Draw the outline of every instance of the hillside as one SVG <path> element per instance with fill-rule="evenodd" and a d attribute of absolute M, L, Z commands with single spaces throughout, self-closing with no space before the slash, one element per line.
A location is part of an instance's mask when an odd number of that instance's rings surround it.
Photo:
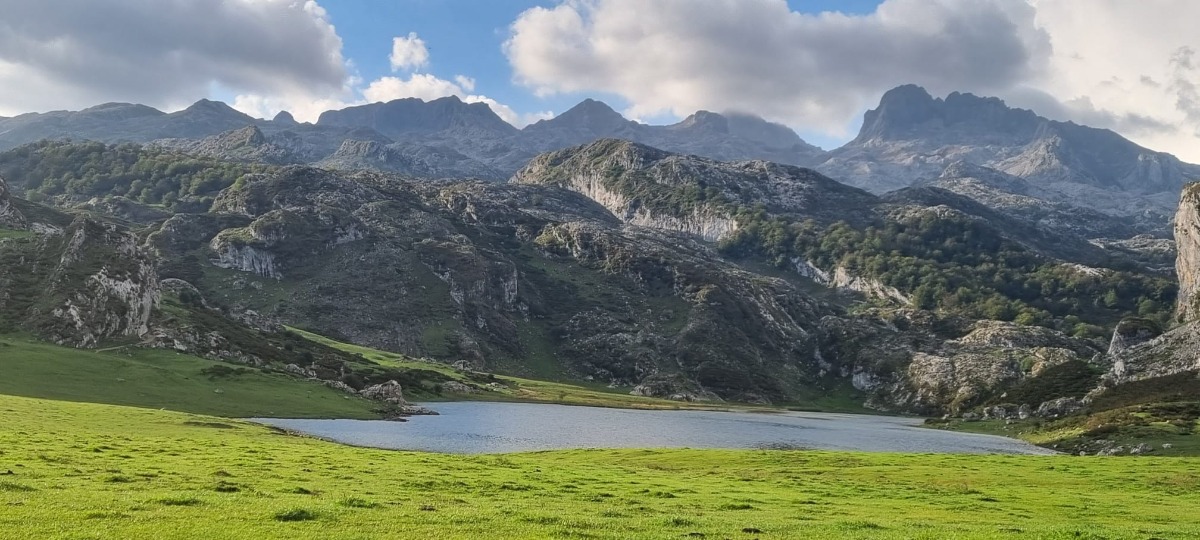
<path fill-rule="evenodd" d="M 1162 234 L 1183 184 L 1200 177 L 1200 166 L 1184 163 L 1173 156 L 1143 148 L 1113 132 L 1070 123 L 1049 120 L 1029 110 L 1011 108 L 999 99 L 954 92 L 943 98 L 934 98 L 920 86 L 904 85 L 884 93 L 877 107 L 867 112 L 857 138 L 832 152 L 815 168 L 848 184 L 879 193 L 900 189 L 928 179 L 962 177 L 962 173 L 948 174 L 946 170 L 961 163 L 989 168 L 1020 180 L 1007 182 L 1003 191 L 1037 200 L 1038 204 L 1063 204 L 1133 220 L 1144 228 L 1147 224 Z M 990 205 L 997 197 L 980 192 L 979 202 Z"/>
<path fill-rule="evenodd" d="M 724 400 L 804 406 L 857 403 L 880 409 L 937 414 L 967 412 L 1055 365 L 1086 363 L 1101 350 L 1112 326 L 1131 312 L 1166 321 L 1175 294 L 1171 281 L 1080 239 L 1043 237 L 1035 226 L 955 196 L 879 198 L 806 169 L 758 161 L 729 163 L 670 153 L 633 143 L 606 140 L 537 157 L 508 184 L 462 181 L 431 183 L 391 174 L 245 164 L 127 145 L 47 143 L 0 156 L 0 162 L 28 193 L 68 209 L 67 213 L 11 197 L 12 207 L 43 216 L 0 248 L 61 266 L 64 229 L 92 227 L 111 235 L 68 271 L 62 295 L 112 274 L 105 254 L 136 253 L 143 267 L 120 290 L 143 290 L 137 311 L 108 303 L 107 285 L 72 303 L 106 324 L 62 324 L 52 287 L 16 285 L 43 278 L 21 265 L 12 267 L 10 325 L 64 343 L 91 346 L 118 339 L 256 365 L 311 365 L 278 325 L 299 326 L 339 340 L 509 376 L 589 382 L 620 392 L 685 400 Z M 409 375 L 307 344 L 315 376 L 359 389 Z M 128 198 L 162 189 L 180 194 L 172 205 Z M 455 376 L 434 373 L 416 376 L 418 390 Z M 188 176 L 158 176 L 160 170 L 186 170 Z"/>

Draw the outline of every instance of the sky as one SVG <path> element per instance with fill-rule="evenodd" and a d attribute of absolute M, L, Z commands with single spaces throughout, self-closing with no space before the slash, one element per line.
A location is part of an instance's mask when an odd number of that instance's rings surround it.
<path fill-rule="evenodd" d="M 1189 0 L 514 0 L 0 0 L 0 116 L 86 107 L 112 101 L 144 103 L 170 112 L 202 98 L 220 99 L 249 114 L 264 118 L 286 109 L 302 121 L 314 121 L 323 110 L 406 97 L 427 99 L 455 95 L 466 101 L 487 103 L 498 115 L 518 127 L 560 113 L 587 97 L 603 100 L 628 117 L 648 123 L 672 123 L 698 110 L 747 112 L 788 125 L 808 141 L 828 149 L 850 140 L 883 92 L 900 84 L 917 83 L 939 97 L 956 90 L 997 97 L 1050 118 L 1112 129 L 1141 144 L 1200 164 L 1200 31 L 1200 2 Z"/>

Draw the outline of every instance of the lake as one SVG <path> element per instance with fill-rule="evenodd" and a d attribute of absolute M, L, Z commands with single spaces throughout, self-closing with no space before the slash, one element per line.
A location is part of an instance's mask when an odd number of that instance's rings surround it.
<path fill-rule="evenodd" d="M 367 420 L 253 419 L 261 423 L 297 431 L 353 445 L 390 449 L 472 454 L 587 448 L 791 448 L 854 451 L 956 453 L 1049 454 L 1053 452 L 1021 441 L 997 436 L 951 432 L 920 427 L 922 419 L 868 415 L 798 412 L 760 413 L 738 412 L 633 410 L 526 403 L 450 402 L 430 404 L 441 415 L 411 417 L 408 422 Z"/>

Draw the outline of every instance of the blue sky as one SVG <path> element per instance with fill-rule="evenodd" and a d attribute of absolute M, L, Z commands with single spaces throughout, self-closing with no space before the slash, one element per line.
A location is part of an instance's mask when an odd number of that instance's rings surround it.
<path fill-rule="evenodd" d="M 202 98 L 219 99 L 248 114 L 268 118 L 286 109 L 302 120 L 315 120 L 321 112 L 376 100 L 457 95 L 468 101 L 488 103 L 501 117 L 518 125 L 565 110 L 586 97 L 601 99 L 628 116 L 651 123 L 668 123 L 697 110 L 749 112 L 791 126 L 805 139 L 828 149 L 856 135 L 863 113 L 896 85 L 916 83 L 938 97 L 957 91 L 993 96 L 1053 119 L 1111 129 L 1145 146 L 1200 163 L 1200 32 L 1200 1 L 1174 0 L 1169 9 L 1146 9 L 1143 2 L 1096 0 L 1079 10 L 1080 0 L 103 0 L 10 0 L 0 18 L 0 116 L 88 107 L 107 102 L 141 103 L 167 111 L 179 110 Z M 428 62 L 407 62 L 398 73 L 391 70 L 393 40 L 413 33 L 426 43 Z M 508 55 L 501 47 L 510 37 L 516 45 Z M 1111 36 L 1136 36 L 1134 45 Z"/>
<path fill-rule="evenodd" d="M 552 7 L 560 2 L 548 0 L 326 0 L 322 3 L 343 42 L 343 54 L 350 60 L 363 80 L 370 81 L 393 74 L 388 60 L 393 38 L 415 32 L 425 41 L 430 53 L 430 64 L 420 70 L 451 81 L 455 75 L 465 75 L 476 80 L 475 92 L 488 96 L 522 113 L 549 112 L 560 113 L 587 97 L 604 101 L 620 112 L 630 104 L 618 95 L 585 92 L 538 97 L 529 89 L 513 83 L 513 72 L 501 47 L 509 35 L 509 27 L 522 12 L 534 7 Z M 851 14 L 870 13 L 879 4 L 879 0 L 788 0 L 792 10 L 814 13 L 836 11 Z M 831 137 L 821 132 L 801 130 L 801 136 L 811 143 L 829 148 L 845 142 L 844 138 Z M 679 120 L 671 114 L 643 119 L 651 123 L 665 123 Z"/>

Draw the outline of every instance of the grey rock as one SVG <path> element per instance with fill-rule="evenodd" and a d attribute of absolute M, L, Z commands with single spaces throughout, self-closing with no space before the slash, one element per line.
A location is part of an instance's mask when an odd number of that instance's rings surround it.
<path fill-rule="evenodd" d="M 1059 418 L 1072 415 L 1082 411 L 1085 405 L 1080 399 L 1069 397 L 1064 397 L 1042 402 L 1033 413 L 1033 415 L 1040 418 Z"/>
<path fill-rule="evenodd" d="M 482 392 L 479 388 L 456 381 L 448 381 L 442 384 L 442 387 L 445 392 L 456 394 L 476 394 Z"/>
<path fill-rule="evenodd" d="M 370 386 L 365 388 L 358 393 L 365 398 L 403 406 L 408 404 L 404 397 L 401 386 L 396 380 L 390 380 L 386 382 Z"/>

